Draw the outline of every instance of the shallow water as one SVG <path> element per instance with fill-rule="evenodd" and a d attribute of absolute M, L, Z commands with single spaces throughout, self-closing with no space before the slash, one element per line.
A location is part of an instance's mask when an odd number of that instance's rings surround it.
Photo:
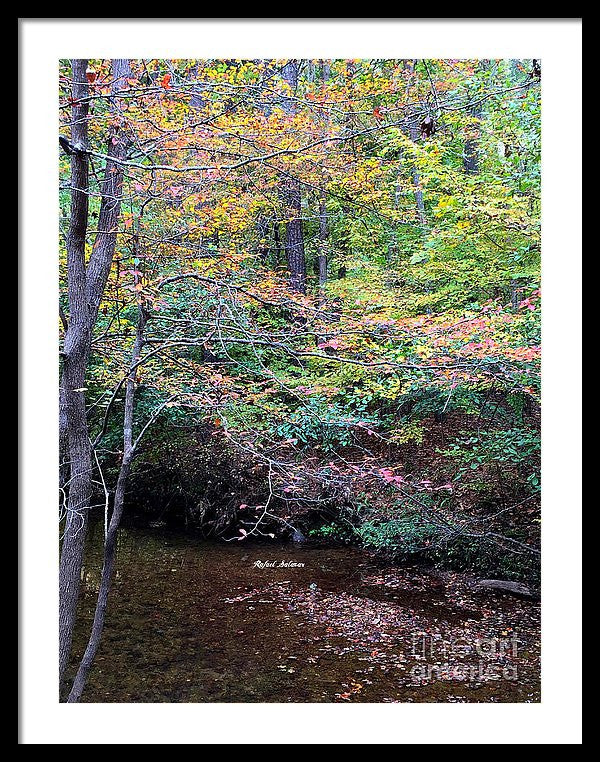
<path fill-rule="evenodd" d="M 358 550 L 345 548 L 315 548 L 289 545 L 209 544 L 190 534 L 159 529 L 126 528 L 119 531 L 116 570 L 102 643 L 82 700 L 89 702 L 527 702 L 539 700 L 539 605 L 510 598 L 474 595 L 462 576 L 430 573 L 416 568 L 381 568 Z M 81 656 L 91 623 L 99 579 L 102 545 L 102 525 L 93 525 L 90 531 L 79 622 L 74 645 L 74 657 Z M 258 568 L 257 561 L 275 562 L 276 567 Z M 281 561 L 304 565 L 279 566 Z"/>

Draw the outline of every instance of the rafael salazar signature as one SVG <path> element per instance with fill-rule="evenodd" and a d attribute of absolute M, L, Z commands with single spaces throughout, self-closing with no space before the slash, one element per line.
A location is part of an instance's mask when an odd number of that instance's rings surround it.
<path fill-rule="evenodd" d="M 253 566 L 260 569 L 285 568 L 305 568 L 305 563 L 289 560 L 278 560 L 280 561 L 272 560 L 254 560 Z"/>

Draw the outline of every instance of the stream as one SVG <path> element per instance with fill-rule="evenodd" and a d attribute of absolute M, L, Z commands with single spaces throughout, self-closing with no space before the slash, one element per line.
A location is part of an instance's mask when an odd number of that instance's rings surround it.
<path fill-rule="evenodd" d="M 130 527 L 119 531 L 116 566 L 103 639 L 81 701 L 93 702 L 539 702 L 539 603 L 501 595 L 476 592 L 469 576 L 415 567 L 383 567 L 358 549 L 241 542 L 212 544 L 182 531 Z M 92 620 L 101 569 L 102 524 L 90 525 L 72 670 L 83 652 Z"/>

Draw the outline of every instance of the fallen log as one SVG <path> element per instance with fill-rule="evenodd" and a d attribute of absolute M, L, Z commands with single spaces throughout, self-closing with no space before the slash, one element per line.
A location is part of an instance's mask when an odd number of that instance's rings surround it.
<path fill-rule="evenodd" d="M 491 579 L 489 580 L 481 580 L 477 582 L 476 587 L 480 590 L 489 590 L 507 593 L 528 598 L 537 598 L 538 594 L 522 583 L 505 580 L 497 580 Z"/>

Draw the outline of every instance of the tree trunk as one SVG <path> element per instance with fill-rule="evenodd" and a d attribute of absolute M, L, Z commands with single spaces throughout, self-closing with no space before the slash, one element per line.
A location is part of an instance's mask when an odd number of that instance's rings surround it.
<path fill-rule="evenodd" d="M 287 220 L 286 228 L 285 247 L 290 276 L 290 283 L 292 290 L 302 293 L 306 293 L 306 266 L 303 233 L 301 215 L 301 196 L 300 185 L 297 180 L 288 180 L 282 193 L 287 209 L 287 214 L 292 217 Z"/>
<path fill-rule="evenodd" d="M 106 164 L 101 190 L 101 205 L 98 222 L 98 233 L 95 240 L 87 270 L 87 294 L 90 311 L 91 327 L 95 325 L 99 307 L 110 271 L 114 253 L 117 235 L 117 228 L 121 207 L 124 167 L 111 159 L 123 160 L 126 156 L 128 139 L 117 123 L 112 127 L 108 142 L 107 154 L 109 158 Z M 129 59 L 117 59 L 112 62 L 113 83 L 112 92 L 115 96 L 126 84 L 127 78 L 131 76 Z M 119 113 L 119 104 L 117 99 L 113 102 L 113 111 Z"/>
<path fill-rule="evenodd" d="M 477 138 L 470 138 L 465 141 L 463 156 L 463 164 L 465 172 L 469 174 L 477 174 L 479 171 L 478 148 L 478 143 Z M 481 116 L 481 107 L 478 105 L 471 110 L 471 115 L 479 119 Z"/>
<path fill-rule="evenodd" d="M 319 205 L 319 228 L 318 259 L 318 267 L 319 286 L 322 290 L 326 284 L 327 280 L 328 246 L 328 231 L 325 198 L 325 194 L 323 191 Z"/>
<path fill-rule="evenodd" d="M 122 189 L 123 167 L 110 159 L 124 157 L 125 151 L 124 136 L 118 135 L 119 127 L 115 125 L 108 141 L 107 160 L 101 191 L 102 197 L 97 234 L 87 268 L 85 260 L 85 245 L 88 216 L 89 159 L 86 153 L 79 151 L 71 156 L 72 189 L 71 216 L 66 248 L 69 306 L 69 320 L 64 342 L 60 400 L 60 438 L 68 442 L 70 473 L 66 514 L 59 568 L 59 678 L 62 685 L 70 654 L 80 583 L 89 507 L 92 491 L 92 460 L 86 410 L 85 384 L 93 329 L 110 269 L 115 247 Z M 73 120 L 71 142 L 81 144 L 87 148 L 88 86 L 85 74 L 88 60 L 76 59 L 72 63 L 73 85 Z M 116 59 L 113 63 L 113 94 L 122 88 L 129 73 L 129 61 Z"/>
<path fill-rule="evenodd" d="M 478 137 L 471 137 L 465 141 L 463 153 L 463 166 L 466 173 L 471 174 L 477 174 L 479 171 L 478 143 Z M 480 101 L 476 101 L 469 110 L 470 115 L 479 123 L 482 116 L 482 105 Z M 486 70 L 486 62 L 481 61 L 478 67 L 479 71 Z M 478 133 L 477 127 L 471 127 L 473 131 Z"/>
<path fill-rule="evenodd" d="M 415 163 L 413 163 L 412 172 L 412 178 L 415 189 L 414 194 L 416 203 L 419 222 L 422 226 L 427 226 L 423 193 L 420 183 L 420 174 Z M 410 123 L 409 134 L 410 139 L 416 144 L 419 137 L 419 130 L 416 118 L 412 118 Z"/>
<path fill-rule="evenodd" d="M 302 293 L 306 293 L 306 266 L 301 207 L 301 186 L 298 180 L 291 178 L 285 180 L 281 189 L 281 196 L 285 204 L 286 226 L 285 247 L 290 276 L 290 283 L 292 290 Z M 282 69 L 283 78 L 294 92 L 297 88 L 299 72 L 299 62 L 291 59 Z M 296 112 L 295 102 L 289 98 L 285 98 L 283 102 L 284 111 L 291 116 Z"/>
<path fill-rule="evenodd" d="M 417 168 L 415 159 L 413 157 L 412 174 L 413 184 L 415 188 L 414 192 L 419 222 L 424 228 L 427 224 L 423 194 L 420 182 L 420 174 Z M 416 145 L 419 138 L 419 115 L 411 111 L 409 119 L 409 136 L 412 142 Z M 410 60 L 409 69 L 411 76 L 409 82 L 411 81 L 414 74 L 415 62 Z M 410 84 L 407 90 L 407 99 L 410 91 Z"/>
<path fill-rule="evenodd" d="M 270 252 L 269 239 L 269 224 L 268 220 L 264 215 L 260 215 L 257 221 L 258 249 L 258 253 L 262 264 L 265 265 L 268 261 Z"/>
<path fill-rule="evenodd" d="M 59 574 L 60 603 L 59 608 L 59 673 L 61 681 L 70 655 L 74 622 L 80 584 L 80 577 L 87 524 L 87 515 L 92 491 L 91 458 L 84 389 L 90 342 L 89 314 L 86 293 L 85 245 L 88 215 L 88 156 L 80 151 L 71 154 L 71 211 L 69 228 L 66 241 L 69 318 L 63 349 L 63 366 L 60 395 L 60 421 L 64 428 L 60 433 L 62 440 L 67 442 L 70 475 Z M 71 142 L 87 146 L 88 86 L 85 74 L 88 60 L 76 59 L 72 61 L 72 117 Z"/>
<path fill-rule="evenodd" d="M 279 264 L 281 253 L 281 243 L 279 227 L 280 227 L 280 223 L 276 220 L 273 225 L 273 237 L 275 253 L 275 259 L 277 264 Z"/>
<path fill-rule="evenodd" d="M 398 254 L 398 238 L 396 228 L 393 228 L 391 236 L 391 240 L 386 251 L 386 263 L 389 268 L 394 262 Z M 400 205 L 401 195 L 401 175 L 402 171 L 401 166 L 401 159 L 399 159 L 399 165 L 396 174 L 394 193 L 394 201 L 393 206 L 394 210 L 398 209 Z"/>
<path fill-rule="evenodd" d="M 126 385 L 123 432 L 123 457 L 115 491 L 113 510 L 105 541 L 103 566 L 95 613 L 89 640 L 68 698 L 68 703 L 75 703 L 79 701 L 101 640 L 113 571 L 116 552 L 116 541 L 124 506 L 125 490 L 135 449 L 133 434 L 136 364 L 140 358 L 144 340 L 144 331 L 148 317 L 144 307 L 140 306 L 138 314 L 138 321 L 129 374 Z"/>
<path fill-rule="evenodd" d="M 322 189 L 319 204 L 319 231 L 318 254 L 318 268 L 319 288 L 323 289 L 327 281 L 327 274 L 329 241 L 326 204 L 326 192 Z M 330 75 L 330 66 L 328 61 L 320 61 L 322 73 L 322 81 L 324 87 Z M 325 115 L 325 127 L 327 128 L 328 124 L 328 120 Z"/>

